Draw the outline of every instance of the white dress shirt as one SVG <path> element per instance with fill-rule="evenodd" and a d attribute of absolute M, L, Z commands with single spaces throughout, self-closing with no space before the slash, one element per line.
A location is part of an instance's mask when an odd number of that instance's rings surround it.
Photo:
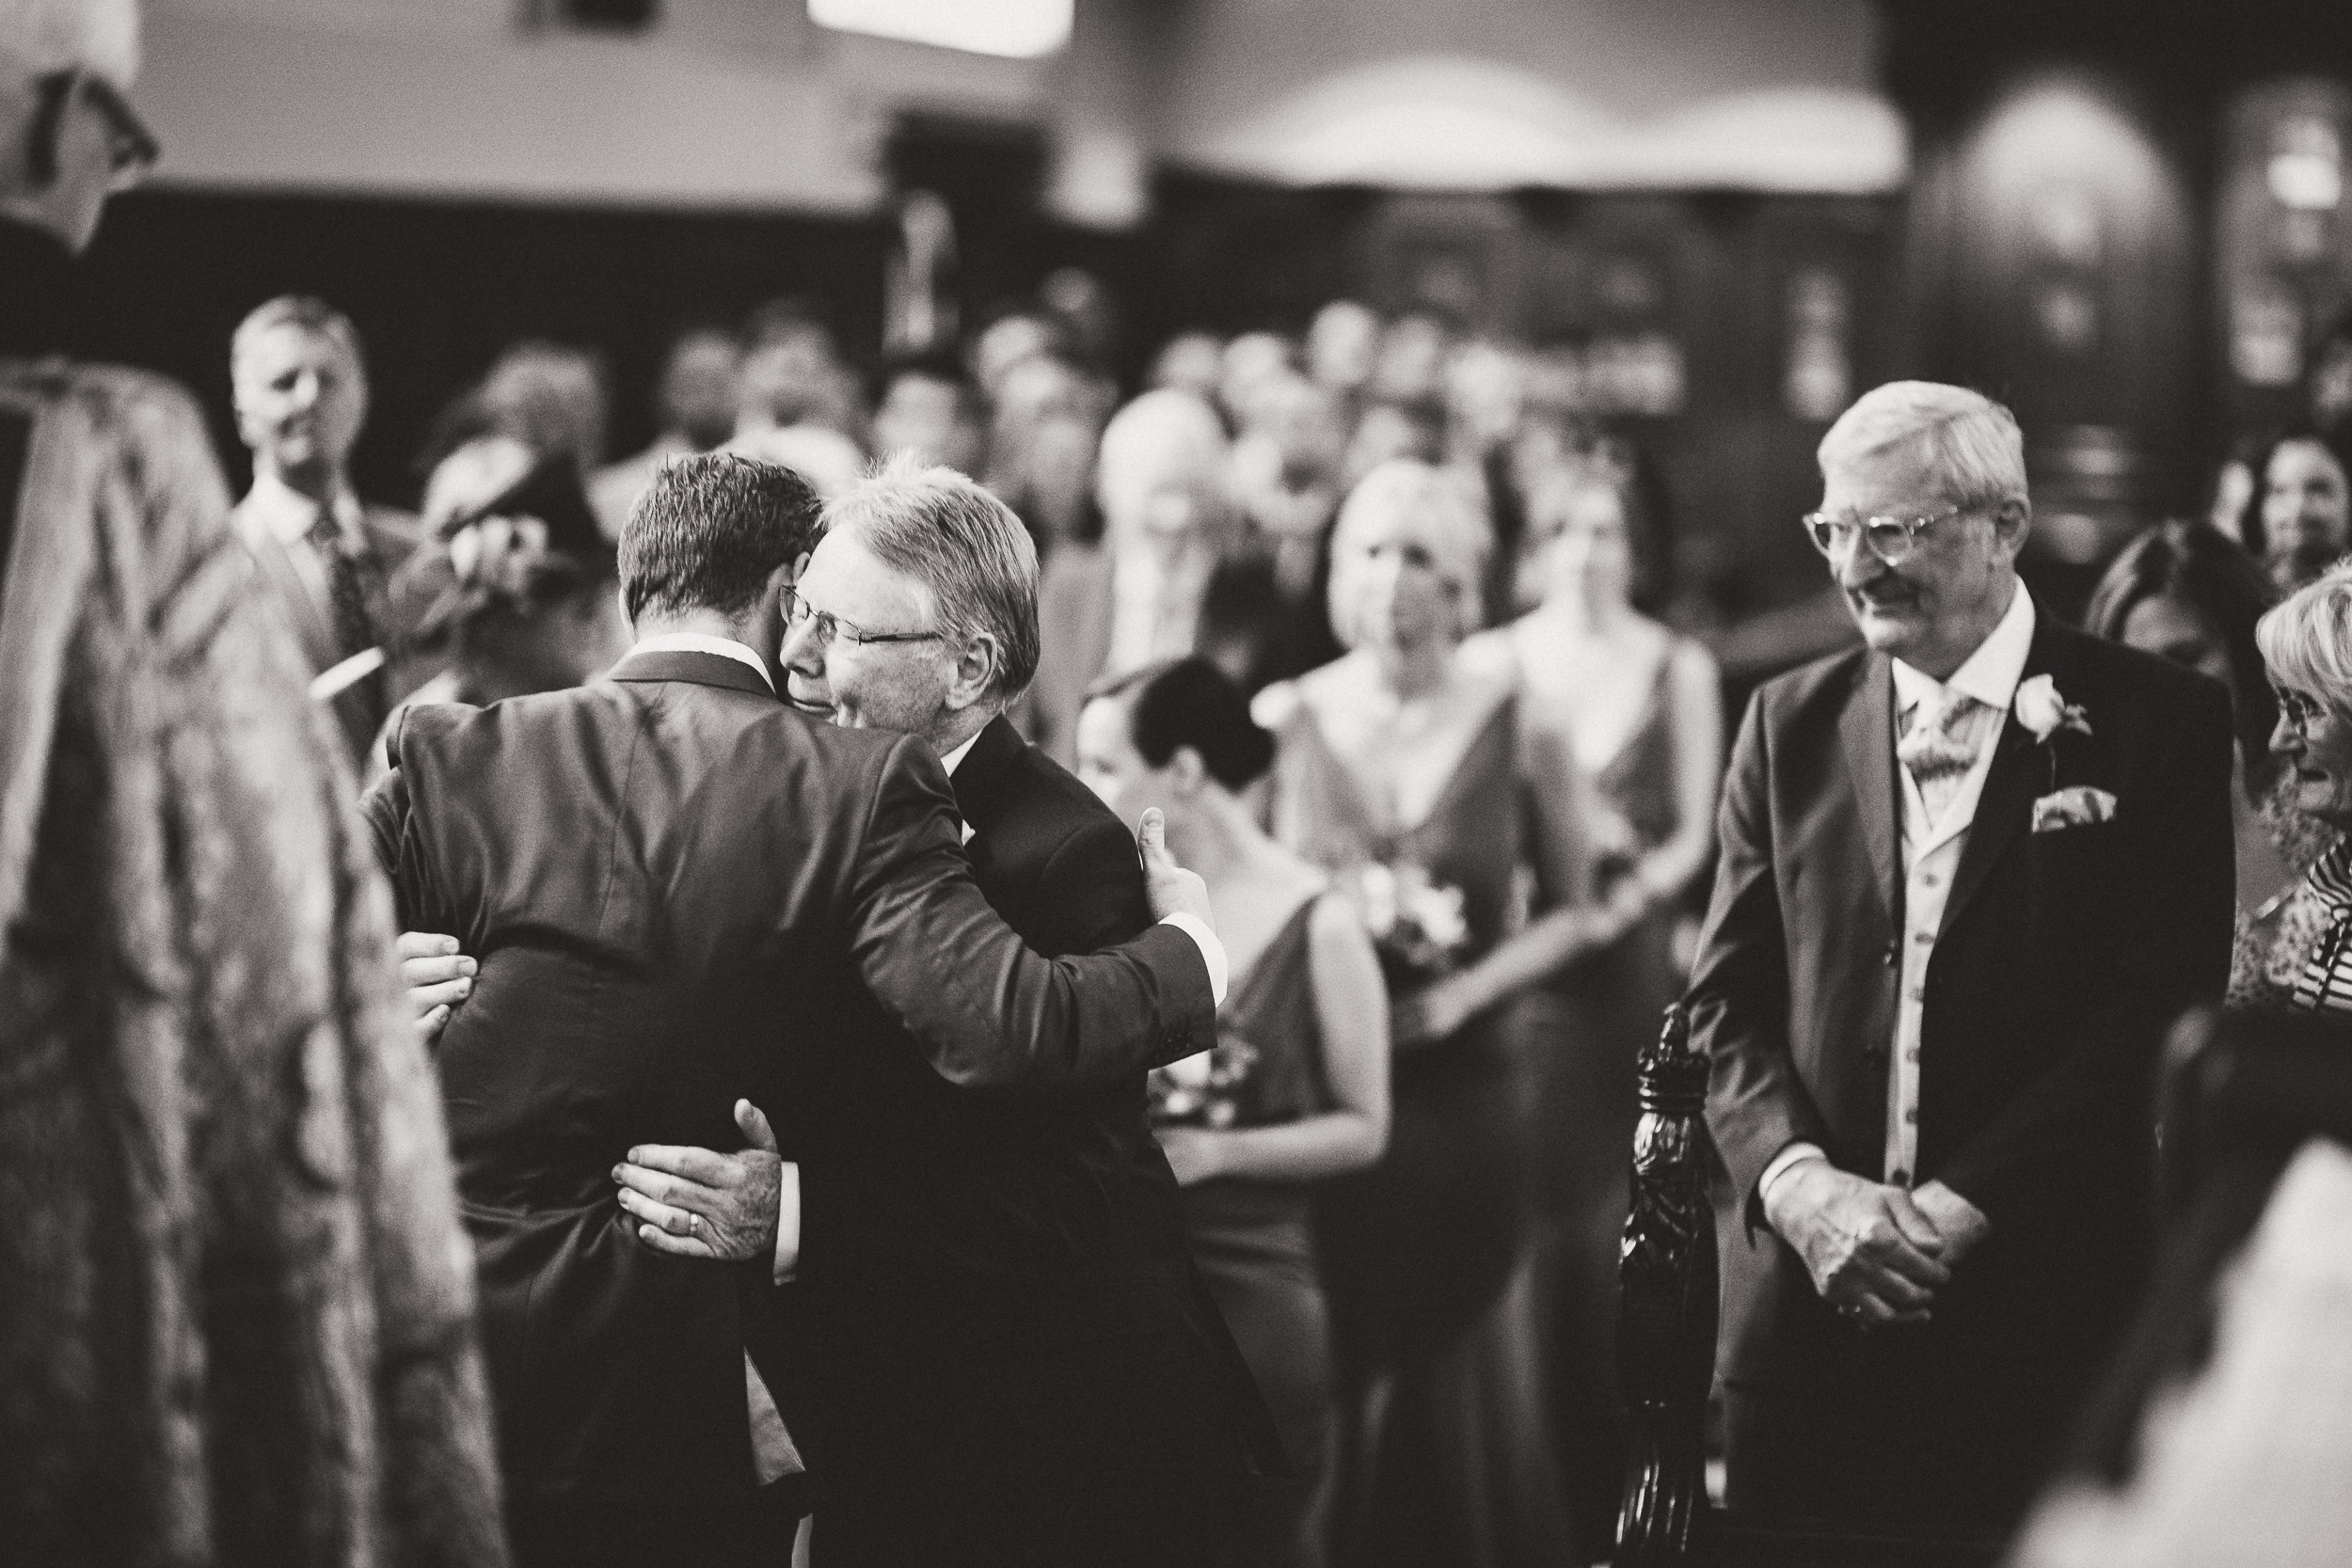
<path fill-rule="evenodd" d="M 1891 1051 L 1883 1169 L 1887 1183 L 1907 1188 L 1916 1184 L 1920 1056 L 1928 968 L 1940 935 L 1947 898 L 2026 661 L 2036 625 L 2036 611 L 2028 592 L 2019 582 L 2002 620 L 1947 682 L 1940 682 L 1899 659 L 1891 661 L 1895 694 L 1895 732 L 1888 744 L 1897 745 L 1914 719 L 1925 723 L 1948 689 L 1985 705 L 1966 717 L 1961 738 L 1976 746 L 1975 761 L 1940 818 L 1931 821 L 1920 791 L 1908 768 L 1897 763 L 1901 802 L 1901 851 L 1905 879 L 1896 1029 Z M 1795 1164 L 1827 1157 L 1819 1145 L 1797 1141 L 1775 1156 L 1758 1184 L 1759 1199 Z"/>
<path fill-rule="evenodd" d="M 756 672 L 771 691 L 775 689 L 774 681 L 764 660 L 751 647 L 737 641 L 691 633 L 668 633 L 641 639 L 634 643 L 628 657 L 645 653 L 671 652 L 696 652 L 730 658 L 745 664 Z"/>

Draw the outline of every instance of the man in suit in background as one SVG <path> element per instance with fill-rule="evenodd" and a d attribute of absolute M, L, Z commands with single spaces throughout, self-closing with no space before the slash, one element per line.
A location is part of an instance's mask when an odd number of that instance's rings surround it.
<path fill-rule="evenodd" d="M 874 1102 L 937 1081 L 1042 1095 L 1120 1081 L 1211 1041 L 1223 955 L 1200 919 L 1206 894 L 1159 856 L 1156 886 L 1191 911 L 1105 955 L 1049 961 L 1026 951 L 972 885 L 944 775 L 919 740 L 815 725 L 777 701 L 767 658 L 818 504 L 797 475 L 730 453 L 684 458 L 660 471 L 621 539 L 622 593 L 639 641 L 606 681 L 474 709 L 455 705 L 408 709 L 389 738 L 394 770 L 364 803 L 407 927 L 455 933 L 480 972 L 437 1048 L 462 1197 L 476 1246 L 516 1548 L 524 1564 L 771 1563 L 786 1546 L 773 1483 L 799 1462 L 774 1404 L 798 1424 L 796 1384 L 834 1373 L 834 1360 L 761 1334 L 783 1173 L 805 1178 L 805 1201 L 785 1207 L 781 1253 L 815 1285 L 834 1275 L 836 1254 L 894 1242 L 862 1233 L 876 1201 L 835 1190 L 850 1161 L 838 1140 L 891 1131 Z M 779 1111 L 797 1168 L 753 1148 L 771 1206 L 754 1270 L 722 1270 L 649 1247 L 617 1203 L 611 1172 L 645 1143 L 733 1147 L 767 1141 L 733 1107 L 747 1089 Z M 689 1213 L 676 1234 L 696 1241 L 707 1228 Z M 927 1227 L 920 1205 L 892 1217 Z"/>
<path fill-rule="evenodd" d="M 233 514 L 234 524 L 286 612 L 314 678 L 313 695 L 328 702 L 356 760 L 365 757 L 392 703 L 419 683 L 407 669 L 392 665 L 406 639 L 388 591 L 391 578 L 421 541 L 414 516 L 360 501 L 350 483 L 347 462 L 367 416 L 368 389 L 360 341 L 349 318 L 318 299 L 289 295 L 269 300 L 247 315 L 230 340 L 232 397 L 240 436 L 253 454 L 253 484 Z"/>
<path fill-rule="evenodd" d="M 1736 1507 L 1972 1534 L 2004 1529 L 2025 1507 L 2077 1395 L 2116 1335 L 2146 1260 L 2153 1053 L 2163 1030 L 2189 1004 L 2220 997 L 2231 950 L 2233 887 L 2229 702 L 2217 684 L 2069 629 L 2040 610 L 2013 570 L 2030 523 L 2021 436 L 2009 411 L 1962 388 L 1896 382 L 1858 400 L 1820 442 L 1823 502 L 1806 521 L 1867 644 L 1768 683 L 1748 706 L 1720 815 L 1720 867 L 1689 995 L 1695 1037 L 1714 1059 L 1708 1122 L 1729 1176 L 1719 1224 L 1727 1259 L 1720 1369 L 1726 1389 L 1729 1502 Z"/>
<path fill-rule="evenodd" d="M 1078 1094 L 1015 1101 L 958 1090 L 927 1075 L 878 1079 L 849 1117 L 807 1135 L 833 1152 L 803 1154 L 801 1274 L 787 1304 L 807 1334 L 819 1397 L 815 1544 L 818 1562 L 1180 1565 L 1213 1562 L 1248 1495 L 1248 1464 L 1279 1464 L 1256 1387 L 1191 1270 L 1175 1180 L 1147 1124 L 1144 1074 L 1137 1070 Z M 1004 716 L 1039 661 L 1036 558 L 1025 528 L 1005 504 L 961 474 L 903 458 L 827 505 L 825 535 L 800 583 L 784 658 L 792 704 L 838 725 L 913 735 L 938 755 L 951 778 L 975 877 L 990 902 L 1035 950 L 1049 955 L 1094 951 L 1133 937 L 1152 920 L 1132 839 L 1090 791 L 1018 735 Z M 691 1212 L 713 1223 L 681 1252 L 712 1252 L 715 1234 L 764 1235 L 772 1196 L 729 1180 L 742 1170 L 693 1150 L 651 1148 L 621 1170 L 623 1204 L 649 1224 L 655 1246 Z"/>

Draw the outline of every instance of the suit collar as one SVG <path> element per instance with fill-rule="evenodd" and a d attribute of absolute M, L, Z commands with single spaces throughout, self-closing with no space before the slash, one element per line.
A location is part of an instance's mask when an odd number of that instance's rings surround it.
<path fill-rule="evenodd" d="M 977 733 L 950 780 L 961 816 L 975 833 L 983 831 L 996 818 L 1007 794 L 1014 784 L 1014 768 L 1028 746 L 1007 718 L 999 714 Z"/>
<path fill-rule="evenodd" d="M 688 649 L 658 649 L 649 651 L 633 651 L 610 672 L 608 678 L 617 681 L 650 683 L 674 681 L 736 690 L 775 702 L 775 693 L 750 665 L 724 655 Z"/>

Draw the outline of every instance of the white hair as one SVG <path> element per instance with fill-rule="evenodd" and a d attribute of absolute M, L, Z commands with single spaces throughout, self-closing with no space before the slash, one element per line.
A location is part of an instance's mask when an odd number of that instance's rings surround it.
<path fill-rule="evenodd" d="M 2263 615 L 2255 628 L 2255 641 L 2274 683 L 2315 696 L 2340 714 L 2352 715 L 2352 561 L 2341 562 Z"/>
<path fill-rule="evenodd" d="M 1226 521 L 1232 506 L 1225 481 L 1230 448 L 1221 423 L 1208 404 L 1190 392 L 1164 387 L 1139 395 L 1115 414 L 1102 432 L 1096 463 L 1097 491 L 1106 520 L 1115 531 L 1133 512 L 1135 501 L 1171 472 L 1182 475 L 1216 515 L 1205 520 L 1212 531 Z"/>
<path fill-rule="evenodd" d="M 1825 475 L 1834 467 L 1888 454 L 1906 447 L 1935 476 L 1951 502 L 1987 507 L 2008 500 L 2027 501 L 2028 496 L 2022 434 L 2014 416 L 2003 405 L 1969 388 L 1924 381 L 1897 381 L 1872 388 L 1848 408 L 1822 437 L 1816 457 Z"/>
<path fill-rule="evenodd" d="M 136 0 L 0 0 L 0 55 L 16 62 L 27 76 L 78 69 L 89 70 L 119 87 L 128 87 L 138 71 L 140 19 Z"/>
<path fill-rule="evenodd" d="M 1331 535 L 1327 607 L 1334 634 L 1343 645 L 1354 649 L 1362 640 L 1355 610 L 1363 554 L 1355 542 L 1371 527 L 1400 519 L 1409 527 L 1412 539 L 1427 550 L 1455 609 L 1457 638 L 1478 629 L 1484 622 L 1483 575 L 1492 546 L 1492 531 L 1482 498 L 1462 474 L 1413 458 L 1393 458 L 1377 465 L 1356 485 L 1341 507 Z"/>

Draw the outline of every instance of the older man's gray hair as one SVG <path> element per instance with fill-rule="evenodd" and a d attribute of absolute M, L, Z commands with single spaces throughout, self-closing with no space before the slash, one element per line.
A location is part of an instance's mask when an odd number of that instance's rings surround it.
<path fill-rule="evenodd" d="M 2029 501 L 2022 435 L 2014 416 L 2003 405 L 1969 388 L 1925 381 L 1899 381 L 1883 385 L 1863 395 L 1833 424 L 1819 445 L 1817 458 L 1823 471 L 1860 461 L 1891 456 L 1907 448 L 1942 486 L 1947 499 L 1966 506 L 1993 506 L 2008 500 Z"/>
<path fill-rule="evenodd" d="M 1037 607 L 1039 566 L 1033 542 L 1020 518 L 991 492 L 951 468 L 903 456 L 892 460 L 828 502 L 823 512 L 826 531 L 849 531 L 885 565 L 921 584 L 931 596 L 943 636 L 965 646 L 985 634 L 999 651 L 986 697 L 1002 708 L 1020 697 L 1036 672 L 1041 647 Z"/>

